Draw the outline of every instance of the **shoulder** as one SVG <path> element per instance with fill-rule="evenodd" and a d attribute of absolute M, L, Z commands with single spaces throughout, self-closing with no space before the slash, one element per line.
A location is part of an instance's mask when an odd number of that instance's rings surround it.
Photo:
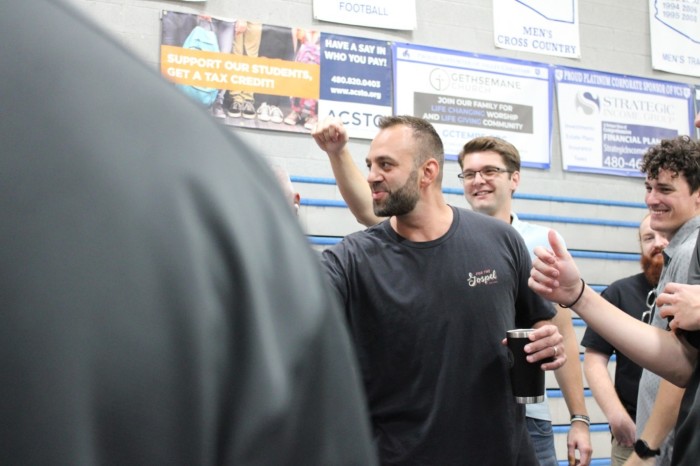
<path fill-rule="evenodd" d="M 639 273 L 615 281 L 608 286 L 602 293 L 603 297 L 618 296 L 629 293 L 634 294 L 647 293 L 652 287 L 648 283 L 643 273 Z"/>
<path fill-rule="evenodd" d="M 529 251 L 523 236 L 505 221 L 466 209 L 454 208 L 459 218 L 459 236 L 462 241 L 491 254 L 498 252 L 504 257 L 530 257 Z"/>
<path fill-rule="evenodd" d="M 456 219 L 458 219 L 462 228 L 479 229 L 479 230 L 488 229 L 495 231 L 501 231 L 510 234 L 513 230 L 510 225 L 503 221 L 487 215 L 463 208 L 451 206 L 454 211 Z"/>
<path fill-rule="evenodd" d="M 616 280 L 610 284 L 609 288 L 619 288 L 627 286 L 632 285 L 643 280 L 645 281 L 643 273 L 640 273 L 632 275 Z"/>
<path fill-rule="evenodd" d="M 372 247 L 372 245 L 382 242 L 386 242 L 389 237 L 387 232 L 387 228 L 385 224 L 389 220 L 385 220 L 364 230 L 354 232 L 347 235 L 338 243 L 324 250 L 337 256 L 341 256 L 350 252 L 365 251 Z"/>

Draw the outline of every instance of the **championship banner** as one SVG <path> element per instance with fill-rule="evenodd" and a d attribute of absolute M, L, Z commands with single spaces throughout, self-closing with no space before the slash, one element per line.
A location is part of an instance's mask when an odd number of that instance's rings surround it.
<path fill-rule="evenodd" d="M 563 165 L 564 170 L 625 176 L 642 176 L 639 170 L 642 156 L 648 148 L 664 139 L 683 134 L 692 134 L 693 112 L 692 90 L 689 85 L 671 82 L 557 66 L 554 73 L 556 86 Z"/>
<path fill-rule="evenodd" d="M 414 30 L 417 25 L 415 0 L 365 0 L 360 2 L 354 1 L 326 0 L 313 0 L 313 15 L 314 19 L 331 22 L 369 27 L 398 30 Z"/>
<path fill-rule="evenodd" d="M 649 0 L 651 50 L 652 48 L 652 68 L 678 74 L 700 77 L 700 0 Z"/>
<path fill-rule="evenodd" d="M 493 0 L 494 34 L 494 39 L 496 47 L 554 56 L 577 58 L 581 57 L 578 11 L 578 0 Z"/>
<path fill-rule="evenodd" d="M 420 46 L 404 43 L 394 43 L 395 97 L 395 114 L 409 114 L 424 118 L 432 122 L 443 141 L 448 158 L 454 159 L 466 142 L 475 137 L 491 135 L 507 140 L 517 147 L 521 156 L 523 166 L 546 169 L 550 166 L 552 87 L 550 67 L 546 64 L 472 54 L 464 52 Z"/>

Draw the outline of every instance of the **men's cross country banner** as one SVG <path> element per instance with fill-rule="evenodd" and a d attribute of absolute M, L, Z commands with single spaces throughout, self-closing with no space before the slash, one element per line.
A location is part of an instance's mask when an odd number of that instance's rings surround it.
<path fill-rule="evenodd" d="M 509 141 L 519 149 L 523 166 L 547 169 L 550 165 L 550 154 L 552 93 L 551 68 L 545 64 L 472 54 L 464 52 L 412 45 L 405 43 L 394 43 L 395 94 L 395 114 L 412 114 L 427 119 L 433 124 L 443 141 L 448 158 L 455 158 L 465 143 L 474 137 L 487 135 L 496 136 Z"/>
<path fill-rule="evenodd" d="M 494 36 L 495 45 L 501 48 L 561 57 L 577 58 L 581 57 L 578 11 L 578 0 L 493 0 Z"/>
<path fill-rule="evenodd" d="M 650 146 L 658 143 L 662 139 L 692 134 L 693 118 L 692 88 L 685 84 L 564 67 L 555 67 L 555 76 L 563 166 L 564 170 L 627 176 L 642 176 L 639 170 L 642 156 Z"/>
<path fill-rule="evenodd" d="M 269 25 L 240 19 L 227 20 L 186 13 L 163 11 L 162 16 L 161 73 L 225 124 L 259 129 L 295 132 L 310 132 L 318 120 L 330 115 L 338 116 L 347 124 L 349 136 L 370 139 L 376 134 L 378 116 L 392 114 L 391 87 L 392 68 L 391 49 L 387 42 L 336 35 L 323 34 L 316 30 Z"/>

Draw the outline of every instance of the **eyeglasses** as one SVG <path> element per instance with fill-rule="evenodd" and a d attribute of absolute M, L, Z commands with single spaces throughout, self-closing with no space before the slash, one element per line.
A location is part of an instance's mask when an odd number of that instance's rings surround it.
<path fill-rule="evenodd" d="M 656 296 L 657 298 L 656 292 L 656 288 L 651 289 L 647 295 L 646 302 L 647 310 L 642 313 L 642 317 L 641 319 L 643 323 L 649 324 L 652 322 L 654 315 Z"/>
<path fill-rule="evenodd" d="M 481 175 L 482 179 L 487 180 L 491 180 L 498 176 L 501 173 L 512 173 L 512 171 L 504 168 L 489 166 L 475 171 L 471 170 L 467 170 L 457 175 L 460 180 L 465 181 L 473 181 L 478 173 Z"/>

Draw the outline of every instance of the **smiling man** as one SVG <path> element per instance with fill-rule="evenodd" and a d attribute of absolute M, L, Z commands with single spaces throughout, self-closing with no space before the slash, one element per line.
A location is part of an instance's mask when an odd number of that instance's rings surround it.
<path fill-rule="evenodd" d="M 496 137 L 479 137 L 466 143 L 458 158 L 462 172 L 458 175 L 463 183 L 465 197 L 474 211 L 487 215 L 512 225 L 522 237 L 531 257 L 536 246 L 546 243 L 548 228 L 519 220 L 512 210 L 512 197 L 520 182 L 520 158 L 518 150 L 510 143 Z M 583 394 L 582 372 L 579 357 L 579 349 L 570 314 L 566 309 L 556 313 L 552 321 L 558 328 L 564 338 L 564 346 L 568 363 L 554 373 L 562 390 L 572 420 L 567 439 L 567 456 L 573 463 L 577 450 L 581 466 L 590 464 L 592 449 L 587 420 L 587 411 Z M 367 226 L 376 224 L 389 214 L 371 203 L 362 176 L 346 150 L 328 153 L 340 192 L 358 221 Z M 540 466 L 557 466 L 557 462 L 550 411 L 546 400 L 540 403 L 526 405 L 526 425 Z M 317 130 L 319 134 L 326 130 L 342 131 L 342 127 L 333 119 L 328 119 Z M 375 200 L 379 194 L 373 193 Z"/>
<path fill-rule="evenodd" d="M 541 364 L 543 370 L 557 369 L 566 361 L 558 328 L 548 322 L 555 314 L 550 304 L 528 292 L 526 281 L 530 267 L 529 253 L 521 237 L 503 222 L 446 204 L 442 191 L 443 145 L 431 123 L 413 116 L 383 117 L 366 159 L 369 173 L 360 196 L 365 202 L 371 198 L 375 216 L 390 217 L 366 230 L 347 235 L 342 242 L 323 252 L 324 264 L 330 280 L 344 304 L 348 323 L 355 343 L 365 385 L 375 441 L 382 465 L 469 465 L 478 464 L 524 466 L 538 464 L 527 433 L 522 405 L 517 405 L 510 386 L 508 351 L 502 343 L 507 330 L 518 327 L 536 327 L 531 343 L 526 346 L 531 363 L 555 356 L 555 361 Z M 339 119 L 321 124 L 312 133 L 319 147 L 333 159 L 342 157 L 352 160 L 346 147 L 347 134 Z"/>
<path fill-rule="evenodd" d="M 509 223 L 523 238 L 530 254 L 534 258 L 533 248 L 547 242 L 548 228 L 520 220 L 512 208 L 512 198 L 520 183 L 521 158 L 516 147 L 501 138 L 486 136 L 472 139 L 465 144 L 458 156 L 461 172 L 458 176 L 463 183 L 464 195 L 473 210 Z M 579 347 L 569 310 L 559 309 L 552 322 L 558 327 L 564 338 L 564 344 L 568 363 L 554 373 L 563 394 L 572 421 L 567 436 L 567 456 L 572 463 L 578 450 L 581 466 L 590 464 L 592 449 L 588 424 L 585 420 L 588 414 L 583 394 L 582 367 L 579 358 Z M 550 411 L 546 399 L 540 403 L 526 405 L 526 424 L 541 466 L 557 466 L 557 462 Z"/>
<path fill-rule="evenodd" d="M 680 136 L 672 139 L 667 139 L 649 149 L 643 158 L 641 170 L 646 174 L 646 194 L 645 201 L 651 212 L 651 228 L 665 236 L 670 242 L 664 251 L 665 263 L 657 289 L 662 291 L 668 282 L 687 283 L 689 265 L 700 226 L 700 151 L 697 143 L 687 136 Z M 646 464 L 669 465 L 673 454 L 673 435 L 672 428 L 676 421 L 683 391 L 645 368 L 640 379 L 637 406 L 637 441 L 634 454 L 630 458 L 631 464 Z M 651 324 L 664 330 L 667 323 L 653 305 Z M 655 456 L 656 463 L 652 462 Z"/>

